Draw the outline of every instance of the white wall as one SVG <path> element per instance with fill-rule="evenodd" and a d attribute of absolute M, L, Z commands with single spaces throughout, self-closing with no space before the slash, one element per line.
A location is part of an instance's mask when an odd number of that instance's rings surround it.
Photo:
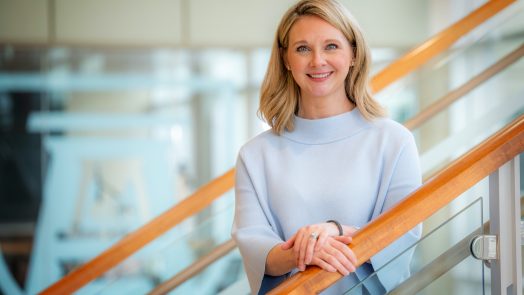
<path fill-rule="evenodd" d="M 47 1 L 19 0 L 0 0 L 0 40 L 3 41 L 8 40 L 14 42 L 28 42 L 39 43 L 46 42 L 49 36 L 48 25 L 48 9 Z"/>
<path fill-rule="evenodd" d="M 295 2 L 294 0 L 267 0 L 263 1 L 247 0 L 161 0 L 139 1 L 113 0 L 52 0 L 43 1 L 21 0 L 0 0 L 0 42 L 12 42 L 47 43 L 91 45 L 185 46 L 208 47 L 267 47 L 271 44 L 278 21 L 287 8 Z M 357 16 L 373 47 L 409 47 L 424 40 L 428 36 L 428 1 L 414 0 L 341 0 Z"/>
<path fill-rule="evenodd" d="M 55 0 L 55 25 L 56 41 L 62 43 L 126 44 L 152 45 L 181 44 L 182 37 L 181 0 L 158 0 L 138 1 L 116 0 Z"/>
<path fill-rule="evenodd" d="M 357 19 L 366 35 L 367 39 L 372 47 L 382 47 L 409 48 L 423 41 L 429 37 L 428 29 L 429 27 L 428 10 L 429 4 L 427 0 L 396 0 L 392 1 L 376 0 L 340 0 L 354 15 Z"/>

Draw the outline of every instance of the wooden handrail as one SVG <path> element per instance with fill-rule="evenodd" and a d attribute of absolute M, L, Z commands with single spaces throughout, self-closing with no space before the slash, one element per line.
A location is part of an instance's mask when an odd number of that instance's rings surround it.
<path fill-rule="evenodd" d="M 234 184 L 234 172 L 231 170 L 207 184 L 190 196 L 157 217 L 137 230 L 131 233 L 105 251 L 97 257 L 72 271 L 59 281 L 43 291 L 42 294 L 70 294 L 75 291 L 113 267 L 131 255 L 151 241 L 158 237 L 186 218 L 204 209 L 216 199 L 216 196 L 220 196 L 232 188 Z"/>
<path fill-rule="evenodd" d="M 403 235 L 471 187 L 520 153 L 524 151 L 524 116 L 523 114 L 506 127 L 463 156 L 456 160 L 445 169 L 429 180 L 417 190 L 398 204 L 358 231 L 349 246 L 358 258 L 357 266 L 359 266 L 397 239 Z M 268 294 L 318 294 L 342 277 L 339 273 L 326 272 L 317 267 L 313 266 L 302 272 L 296 274 L 274 289 Z"/>
<path fill-rule="evenodd" d="M 207 266 L 236 248 L 235 242 L 231 239 L 216 247 L 208 254 L 186 268 L 170 279 L 155 287 L 148 295 L 157 295 L 166 294 L 173 289 L 177 287 L 184 282 L 207 267 Z"/>
<path fill-rule="evenodd" d="M 484 82 L 500 72 L 521 58 L 524 54 L 524 43 L 522 45 L 510 53 L 482 72 L 470 79 L 470 80 L 459 87 L 449 92 L 412 118 L 406 121 L 404 124 L 408 129 L 412 130 L 416 128 L 433 117 L 458 99 L 463 96 Z"/>
<path fill-rule="evenodd" d="M 180 203 L 160 215 L 134 232 L 124 238 L 98 256 L 74 270 L 44 290 L 41 294 L 61 294 L 73 292 L 107 271 L 153 240 L 185 219 L 199 212 L 213 201 L 234 186 L 234 169 L 230 169 L 222 176 L 210 182 Z M 384 69 L 372 78 L 371 87 L 374 92 L 378 92 L 406 74 L 417 69 L 430 59 L 448 48 L 463 35 L 517 0 L 491 0 L 464 18 L 414 49 Z"/>
<path fill-rule="evenodd" d="M 422 65 L 438 54 L 442 52 L 448 48 L 461 37 L 489 18 L 496 14 L 511 4 L 516 0 L 493 0 L 488 2 L 471 13 L 467 16 L 425 42 L 394 62 L 387 68 L 376 75 L 372 81 L 372 88 L 374 92 L 380 91 L 398 79 L 406 75 Z"/>

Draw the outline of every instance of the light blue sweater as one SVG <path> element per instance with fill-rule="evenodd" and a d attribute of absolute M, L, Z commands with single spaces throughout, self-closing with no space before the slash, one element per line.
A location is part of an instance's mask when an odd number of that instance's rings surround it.
<path fill-rule="evenodd" d="M 310 120 L 294 117 L 295 130 L 279 136 L 270 131 L 262 133 L 244 145 L 239 152 L 236 173 L 236 207 L 232 234 L 240 250 L 250 285 L 253 294 L 264 293 L 278 285 L 287 276 L 275 277 L 264 275 L 266 256 L 275 245 L 289 239 L 300 227 L 333 219 L 347 225 L 364 226 L 421 185 L 421 177 L 417 150 L 412 134 L 403 126 L 389 119 L 382 118 L 369 121 L 363 118 L 359 110 L 356 108 L 350 112 L 324 119 Z M 419 239 L 421 230 L 420 225 L 373 257 L 370 264 L 363 264 L 356 273 L 340 280 L 324 293 L 341 294 Z M 409 264 L 412 252 L 396 262 L 392 270 L 379 273 L 379 277 L 365 283 L 366 288 L 373 294 L 390 290 L 409 275 Z"/>

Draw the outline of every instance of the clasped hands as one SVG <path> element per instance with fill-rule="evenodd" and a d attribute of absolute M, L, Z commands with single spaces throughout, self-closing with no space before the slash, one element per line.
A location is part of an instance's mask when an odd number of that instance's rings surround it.
<path fill-rule="evenodd" d="M 287 250 L 292 249 L 296 260 L 296 266 L 301 271 L 305 270 L 306 265 L 315 265 L 329 272 L 338 272 L 345 276 L 355 271 L 357 260 L 355 254 L 347 245 L 352 241 L 352 237 L 357 229 L 352 227 L 345 231 L 343 236 L 339 236 L 338 229 L 331 223 L 321 223 L 319 224 L 309 225 L 301 228 L 289 239 L 281 245 L 281 250 Z"/>

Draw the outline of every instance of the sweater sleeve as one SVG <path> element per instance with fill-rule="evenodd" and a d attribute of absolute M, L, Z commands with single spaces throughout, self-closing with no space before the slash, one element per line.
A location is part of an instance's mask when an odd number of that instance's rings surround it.
<path fill-rule="evenodd" d="M 252 294 L 264 293 L 277 286 L 287 276 L 282 276 L 276 277 L 265 275 L 265 265 L 267 256 L 269 252 L 274 246 L 284 241 L 276 234 L 276 231 L 271 224 L 274 219 L 267 207 L 267 197 L 263 197 L 257 194 L 253 181 L 262 181 L 263 175 L 250 175 L 241 154 L 239 154 L 236 167 L 235 198 L 235 214 L 232 232 L 233 237 L 240 250 L 242 256 L 245 269 L 249 282 Z"/>
<path fill-rule="evenodd" d="M 414 247 L 397 258 L 397 256 L 420 239 L 423 224 L 419 224 L 407 233 L 377 254 L 370 259 L 373 268 L 377 270 L 393 259 L 391 263 L 378 272 L 378 277 L 384 288 L 389 291 L 405 279 L 410 276 L 410 264 L 414 251 Z M 410 132 L 407 138 L 393 169 L 381 212 L 382 213 L 388 210 L 407 196 L 421 185 L 421 174 L 417 148 L 413 137 Z"/>

